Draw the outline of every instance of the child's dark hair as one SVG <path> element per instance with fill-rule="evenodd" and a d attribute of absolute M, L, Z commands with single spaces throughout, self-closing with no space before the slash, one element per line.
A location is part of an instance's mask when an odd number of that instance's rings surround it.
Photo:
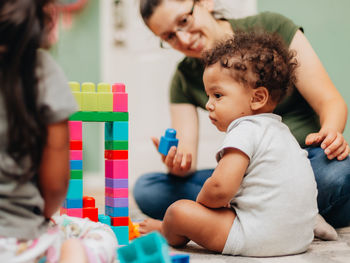
<path fill-rule="evenodd" d="M 215 64 L 218 61 L 223 68 L 231 69 L 233 78 L 244 85 L 254 88 L 263 87 L 267 88 L 272 100 L 277 103 L 281 101 L 289 88 L 295 83 L 295 70 L 297 63 L 295 56 L 295 52 L 289 50 L 281 38 L 276 34 L 269 33 L 261 30 L 256 30 L 249 32 L 235 32 L 233 37 L 223 42 L 218 43 L 213 49 L 205 52 L 202 57 L 205 67 Z"/>
<path fill-rule="evenodd" d="M 38 107 L 38 81 L 36 76 L 37 60 L 37 51 L 43 44 L 46 39 L 47 33 L 47 27 L 50 17 L 46 11 L 47 4 L 54 1 L 46 0 L 12 0 L 10 1 L 0 1 L 0 90 L 2 97 L 7 119 L 7 146 L 6 151 L 10 156 L 20 167 L 24 157 L 29 158 L 30 166 L 21 180 L 28 180 L 38 171 L 44 146 L 46 142 L 47 135 L 46 124 L 42 114 L 43 109 Z M 10 171 L 3 171 L 5 174 L 12 175 Z"/>

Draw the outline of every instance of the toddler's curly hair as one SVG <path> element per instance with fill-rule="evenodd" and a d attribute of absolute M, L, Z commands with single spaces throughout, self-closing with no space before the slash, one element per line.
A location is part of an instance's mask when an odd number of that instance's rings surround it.
<path fill-rule="evenodd" d="M 279 35 L 266 32 L 262 30 L 255 30 L 248 32 L 235 32 L 234 36 L 222 42 L 220 42 L 213 48 L 203 53 L 202 59 L 206 68 L 218 62 L 223 68 L 230 69 L 234 79 L 240 83 L 251 88 L 263 87 L 267 88 L 272 100 L 277 103 L 281 101 L 286 94 L 289 87 L 293 86 L 296 80 L 295 73 L 295 69 L 297 66 L 297 61 L 295 57 L 296 51 L 290 51 Z"/>

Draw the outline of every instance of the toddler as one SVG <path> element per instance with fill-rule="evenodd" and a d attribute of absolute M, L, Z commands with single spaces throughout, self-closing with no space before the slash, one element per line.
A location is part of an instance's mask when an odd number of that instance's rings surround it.
<path fill-rule="evenodd" d="M 50 22 L 50 17 L 47 12 L 52 1 L 46 0 L 14 0 L 0 2 L 0 147 L 0 262 L 110 262 L 114 260 L 117 241 L 113 232 L 107 225 L 92 222 L 87 219 L 74 218 L 66 216 L 51 218 L 63 202 L 67 191 L 69 180 L 69 135 L 67 122 L 70 115 L 77 110 L 77 106 L 68 86 L 68 82 L 63 73 L 46 51 L 38 48 L 45 46 Z"/>

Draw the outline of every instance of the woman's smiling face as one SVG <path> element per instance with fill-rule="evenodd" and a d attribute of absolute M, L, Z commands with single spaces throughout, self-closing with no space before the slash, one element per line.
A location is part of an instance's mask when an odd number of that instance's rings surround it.
<path fill-rule="evenodd" d="M 216 21 L 205 4 L 209 0 L 203 1 L 190 1 L 164 0 L 155 10 L 151 17 L 148 19 L 147 24 L 152 32 L 163 40 L 167 42 L 175 49 L 190 57 L 200 58 L 203 51 L 212 47 L 219 35 Z"/>

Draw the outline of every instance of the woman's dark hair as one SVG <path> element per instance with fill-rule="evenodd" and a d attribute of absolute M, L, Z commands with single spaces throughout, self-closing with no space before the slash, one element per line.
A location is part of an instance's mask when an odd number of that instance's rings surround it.
<path fill-rule="evenodd" d="M 164 0 L 140 0 L 140 13 L 145 23 L 146 25 L 147 23 L 148 19 L 152 16 L 155 10 Z"/>
<path fill-rule="evenodd" d="M 280 102 L 285 95 L 289 87 L 293 86 L 296 80 L 295 75 L 295 70 L 297 63 L 294 51 L 290 51 L 279 35 L 266 32 L 262 30 L 257 29 L 249 32 L 235 32 L 233 37 L 225 41 L 219 43 L 212 49 L 205 52 L 202 57 L 205 67 L 215 64 L 218 61 L 223 68 L 230 69 L 235 80 L 243 84 L 252 88 L 257 88 L 262 86 L 267 88 L 273 101 Z"/>
<path fill-rule="evenodd" d="M 28 180 L 38 171 L 43 151 L 47 136 L 46 123 L 43 118 L 42 109 L 38 107 L 38 80 L 36 76 L 37 60 L 37 51 L 46 40 L 47 34 L 47 26 L 51 20 L 46 7 L 52 1 L 46 0 L 12 0 L 10 1 L 0 0 L 0 91 L 2 96 L 7 118 L 7 146 L 6 150 L 9 155 L 21 168 L 25 168 L 25 174 L 19 179 L 24 180 Z M 21 162 L 24 157 L 29 159 L 30 167 L 21 167 Z M 3 171 L 5 174 L 12 175 L 10 171 Z"/>

